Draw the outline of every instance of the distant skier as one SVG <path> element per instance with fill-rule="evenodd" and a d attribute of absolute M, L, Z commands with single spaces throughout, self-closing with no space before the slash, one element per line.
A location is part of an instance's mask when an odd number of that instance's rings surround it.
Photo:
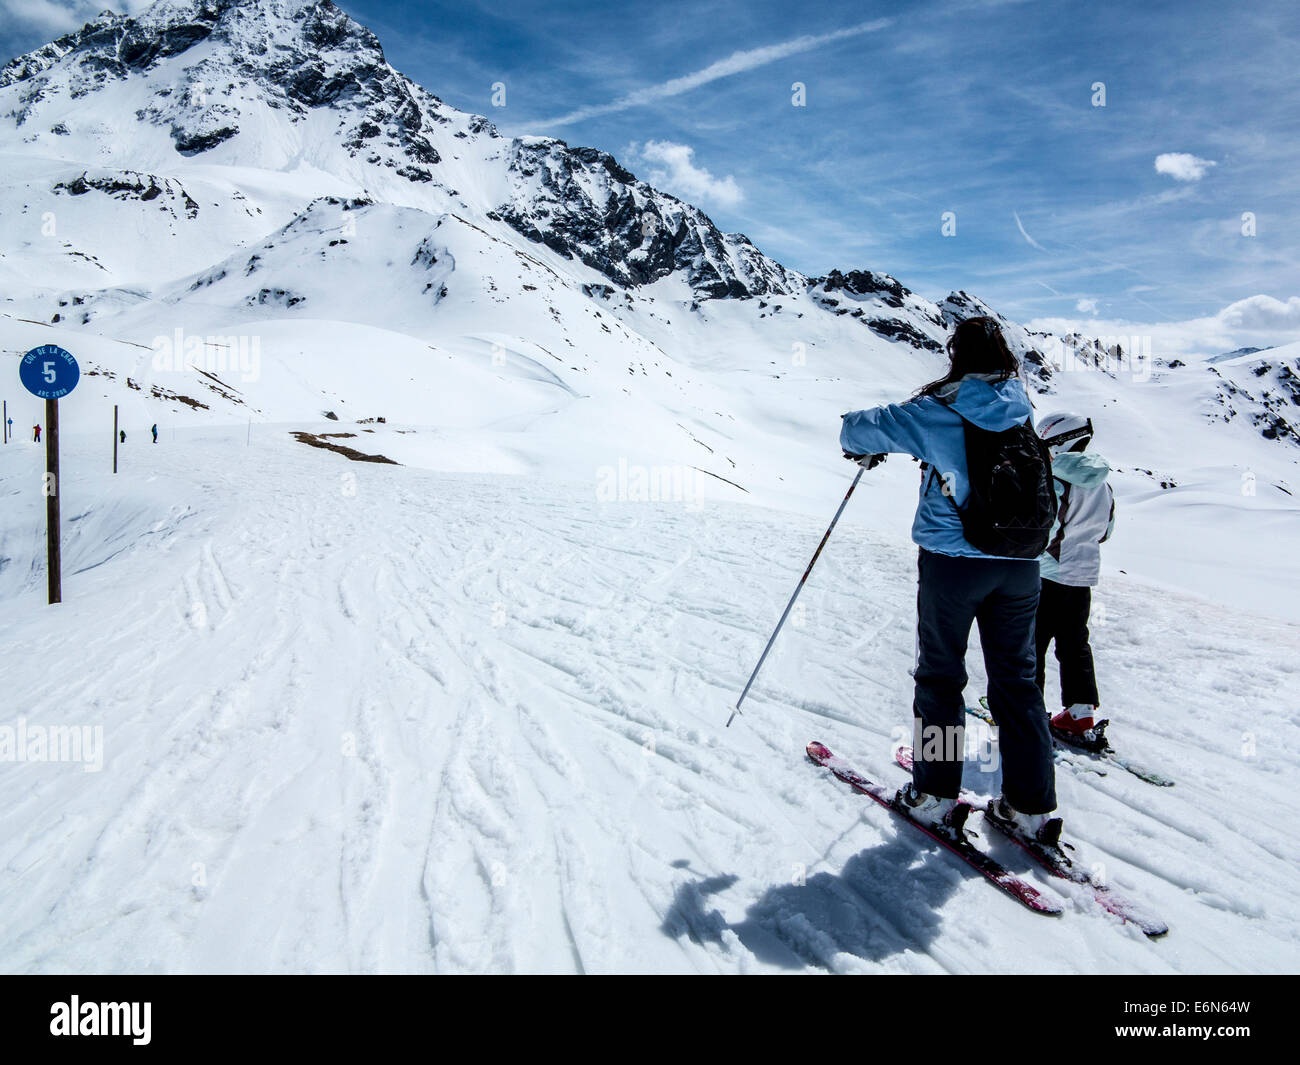
<path fill-rule="evenodd" d="M 152 442 L 156 445 L 158 438 L 158 428 L 155 422 L 151 429 L 152 435 Z"/>
<path fill-rule="evenodd" d="M 1099 582 L 1100 546 L 1113 532 L 1115 507 L 1113 491 L 1106 480 L 1111 468 L 1103 457 L 1086 451 L 1094 433 L 1090 419 L 1073 413 L 1059 412 L 1043 416 L 1036 429 L 1053 454 L 1052 466 L 1058 501 L 1058 516 L 1047 550 L 1039 560 L 1042 582 L 1036 625 L 1037 662 L 1036 677 L 1039 689 L 1045 689 L 1046 650 L 1055 640 L 1055 653 L 1059 666 L 1062 710 L 1050 720 L 1053 727 L 1087 742 L 1102 740 L 1094 732 L 1100 702 L 1089 635 L 1091 589 Z"/>
<path fill-rule="evenodd" d="M 120 429 L 120 443 L 124 444 L 126 437 L 125 431 Z"/>
<path fill-rule="evenodd" d="M 1052 744 L 1041 691 L 1034 682 L 1034 624 L 1039 592 L 1038 557 L 1051 523 L 1051 491 L 1046 458 L 1028 424 L 1032 410 L 1013 355 L 995 319 L 981 316 L 960 322 L 947 342 L 950 370 L 906 402 L 845 414 L 840 439 L 845 455 L 870 468 L 891 452 L 909 453 L 923 462 L 912 537 L 919 547 L 918 629 L 913 716 L 922 727 L 916 742 L 912 783 L 900 791 L 895 803 L 910 817 L 959 838 L 969 807 L 956 802 L 962 784 L 967 644 L 972 623 L 978 623 L 987 672 L 989 704 L 999 724 L 1004 796 L 994 804 L 999 817 L 1017 832 L 1049 843 L 1059 836 L 1061 821 L 1047 816 L 1056 806 Z M 1011 544 L 991 525 L 977 525 L 970 507 L 976 483 L 985 500 L 997 454 L 1016 428 L 1015 476 L 1034 486 L 1032 496 L 1016 493 L 1013 502 L 1034 507 L 1033 535 L 1022 544 Z M 966 538 L 969 533 L 986 545 L 1006 544 L 998 551 L 982 551 Z M 968 439 L 980 446 L 968 455 Z"/>
<path fill-rule="evenodd" d="M 41 426 L 37 423 L 33 428 L 33 441 L 39 443 L 41 439 Z"/>

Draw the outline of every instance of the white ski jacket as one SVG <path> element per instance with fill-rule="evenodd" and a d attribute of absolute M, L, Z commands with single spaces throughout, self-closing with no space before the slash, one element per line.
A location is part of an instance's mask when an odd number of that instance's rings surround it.
<path fill-rule="evenodd" d="M 1087 452 L 1068 452 L 1053 459 L 1053 474 L 1058 504 L 1058 514 L 1046 551 L 1039 559 L 1041 578 L 1074 587 L 1092 587 L 1098 583 L 1100 570 L 1100 545 L 1110 537 L 1114 526 L 1114 498 L 1112 489 L 1105 481 L 1111 469 L 1104 458 Z"/>

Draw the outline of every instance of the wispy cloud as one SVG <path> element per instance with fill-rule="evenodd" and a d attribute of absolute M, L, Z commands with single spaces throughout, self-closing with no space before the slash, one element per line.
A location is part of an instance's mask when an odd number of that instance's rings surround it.
<path fill-rule="evenodd" d="M 892 24 L 893 19 L 883 18 L 823 34 L 803 36 L 760 48 L 738 51 L 695 72 L 635 91 L 613 101 L 579 108 L 539 124 L 544 128 L 570 124 L 599 116 L 644 106 L 691 91 L 709 83 L 770 64 L 786 57 L 810 51 L 832 43 L 878 31 Z"/>
<path fill-rule="evenodd" d="M 151 0 L 119 0 L 111 5 L 99 0 L 0 0 L 0 10 L 6 21 L 22 27 L 52 35 L 59 35 L 80 27 L 105 9 L 123 11 L 133 14 L 148 6 Z"/>
<path fill-rule="evenodd" d="M 1156 157 L 1154 165 L 1157 173 L 1165 174 L 1179 181 L 1192 182 L 1200 180 L 1209 168 L 1217 165 L 1214 161 L 1200 158 L 1188 153 L 1163 153 Z"/>
<path fill-rule="evenodd" d="M 627 147 L 625 154 L 632 162 L 643 161 L 651 167 L 646 177 L 649 182 L 688 201 L 710 202 L 727 207 L 736 206 L 743 198 L 743 192 L 732 175 L 716 179 L 709 170 L 694 165 L 694 148 L 680 143 L 653 140 L 639 146 L 635 142 Z"/>
<path fill-rule="evenodd" d="M 80 28 L 107 10 L 135 15 L 150 5 L 150 0 L 48 0 L 0 0 L 0 66 L 6 61 Z"/>
<path fill-rule="evenodd" d="M 44 31 L 56 33 L 70 29 L 77 20 L 71 5 L 50 0 L 0 0 L 0 9 L 7 22 L 11 20 Z"/>
<path fill-rule="evenodd" d="M 1021 235 L 1025 240 L 1029 244 L 1036 249 L 1045 251 L 1046 249 L 1029 235 L 1025 229 L 1017 212 L 1013 212 L 1013 216 L 1017 227 Z"/>

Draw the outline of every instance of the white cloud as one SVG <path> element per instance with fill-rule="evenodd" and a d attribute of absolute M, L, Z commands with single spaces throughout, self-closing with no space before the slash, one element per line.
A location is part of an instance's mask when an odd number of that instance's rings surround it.
<path fill-rule="evenodd" d="M 649 104 L 659 100 L 679 95 L 714 81 L 766 65 L 786 57 L 815 49 L 829 43 L 880 30 L 890 25 L 893 21 L 886 17 L 820 35 L 806 35 L 773 45 L 737 52 L 693 73 L 635 91 L 611 102 L 580 108 L 537 125 L 541 127 L 552 127 Z"/>
<path fill-rule="evenodd" d="M 94 20 L 102 11 L 125 11 L 132 15 L 149 6 L 150 0 L 117 0 L 110 2 L 103 0 L 0 0 L 0 10 L 5 22 L 11 22 L 20 27 L 48 34 L 53 38 L 78 29 L 86 23 Z"/>
<path fill-rule="evenodd" d="M 1159 173 L 1168 175 L 1179 181 L 1189 182 L 1201 180 L 1208 168 L 1217 165 L 1215 161 L 1203 159 L 1188 153 L 1162 153 L 1155 158 L 1155 170 Z"/>
<path fill-rule="evenodd" d="M 1285 302 L 1266 295 L 1256 295 L 1235 302 L 1219 312 L 1219 318 L 1230 328 L 1252 330 L 1275 330 L 1286 329 L 1300 331 L 1300 297 L 1292 297 Z"/>
<path fill-rule="evenodd" d="M 80 5 L 55 2 L 51 0 L 0 0 L 0 11 L 4 16 L 6 22 L 15 22 L 20 25 L 56 36 L 67 32 L 79 25 L 77 14 Z"/>
<path fill-rule="evenodd" d="M 631 159 L 643 161 L 652 167 L 644 178 L 650 183 L 672 193 L 689 202 L 709 201 L 727 207 L 736 206 L 743 198 L 743 192 L 732 175 L 717 179 L 706 169 L 696 166 L 693 160 L 695 150 L 686 145 L 673 142 L 651 140 L 640 146 L 634 143 L 628 147 L 626 155 Z"/>
<path fill-rule="evenodd" d="M 1080 298 L 1076 303 L 1076 311 L 1083 314 L 1095 315 L 1098 308 L 1098 299 L 1092 299 Z"/>
<path fill-rule="evenodd" d="M 1137 338 L 1150 338 L 1150 349 L 1154 355 L 1192 357 L 1218 354 L 1242 347 L 1273 347 L 1300 341 L 1300 295 L 1281 300 L 1262 294 L 1242 299 L 1226 306 L 1213 315 L 1180 321 L 1151 323 L 1119 319 L 1112 320 L 1059 318 L 1040 318 L 1024 323 L 1028 328 L 1063 335 L 1076 331 L 1090 337 L 1135 338 L 1124 346 L 1131 349 L 1137 346 Z"/>

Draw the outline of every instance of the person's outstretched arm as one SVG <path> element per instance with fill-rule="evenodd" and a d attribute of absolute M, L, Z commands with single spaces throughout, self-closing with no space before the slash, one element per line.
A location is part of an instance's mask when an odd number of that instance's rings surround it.
<path fill-rule="evenodd" d="M 840 443 L 843 450 L 851 454 L 897 453 L 909 454 L 919 459 L 926 459 L 928 430 L 924 400 L 915 400 L 900 404 L 891 404 L 843 415 Z"/>

